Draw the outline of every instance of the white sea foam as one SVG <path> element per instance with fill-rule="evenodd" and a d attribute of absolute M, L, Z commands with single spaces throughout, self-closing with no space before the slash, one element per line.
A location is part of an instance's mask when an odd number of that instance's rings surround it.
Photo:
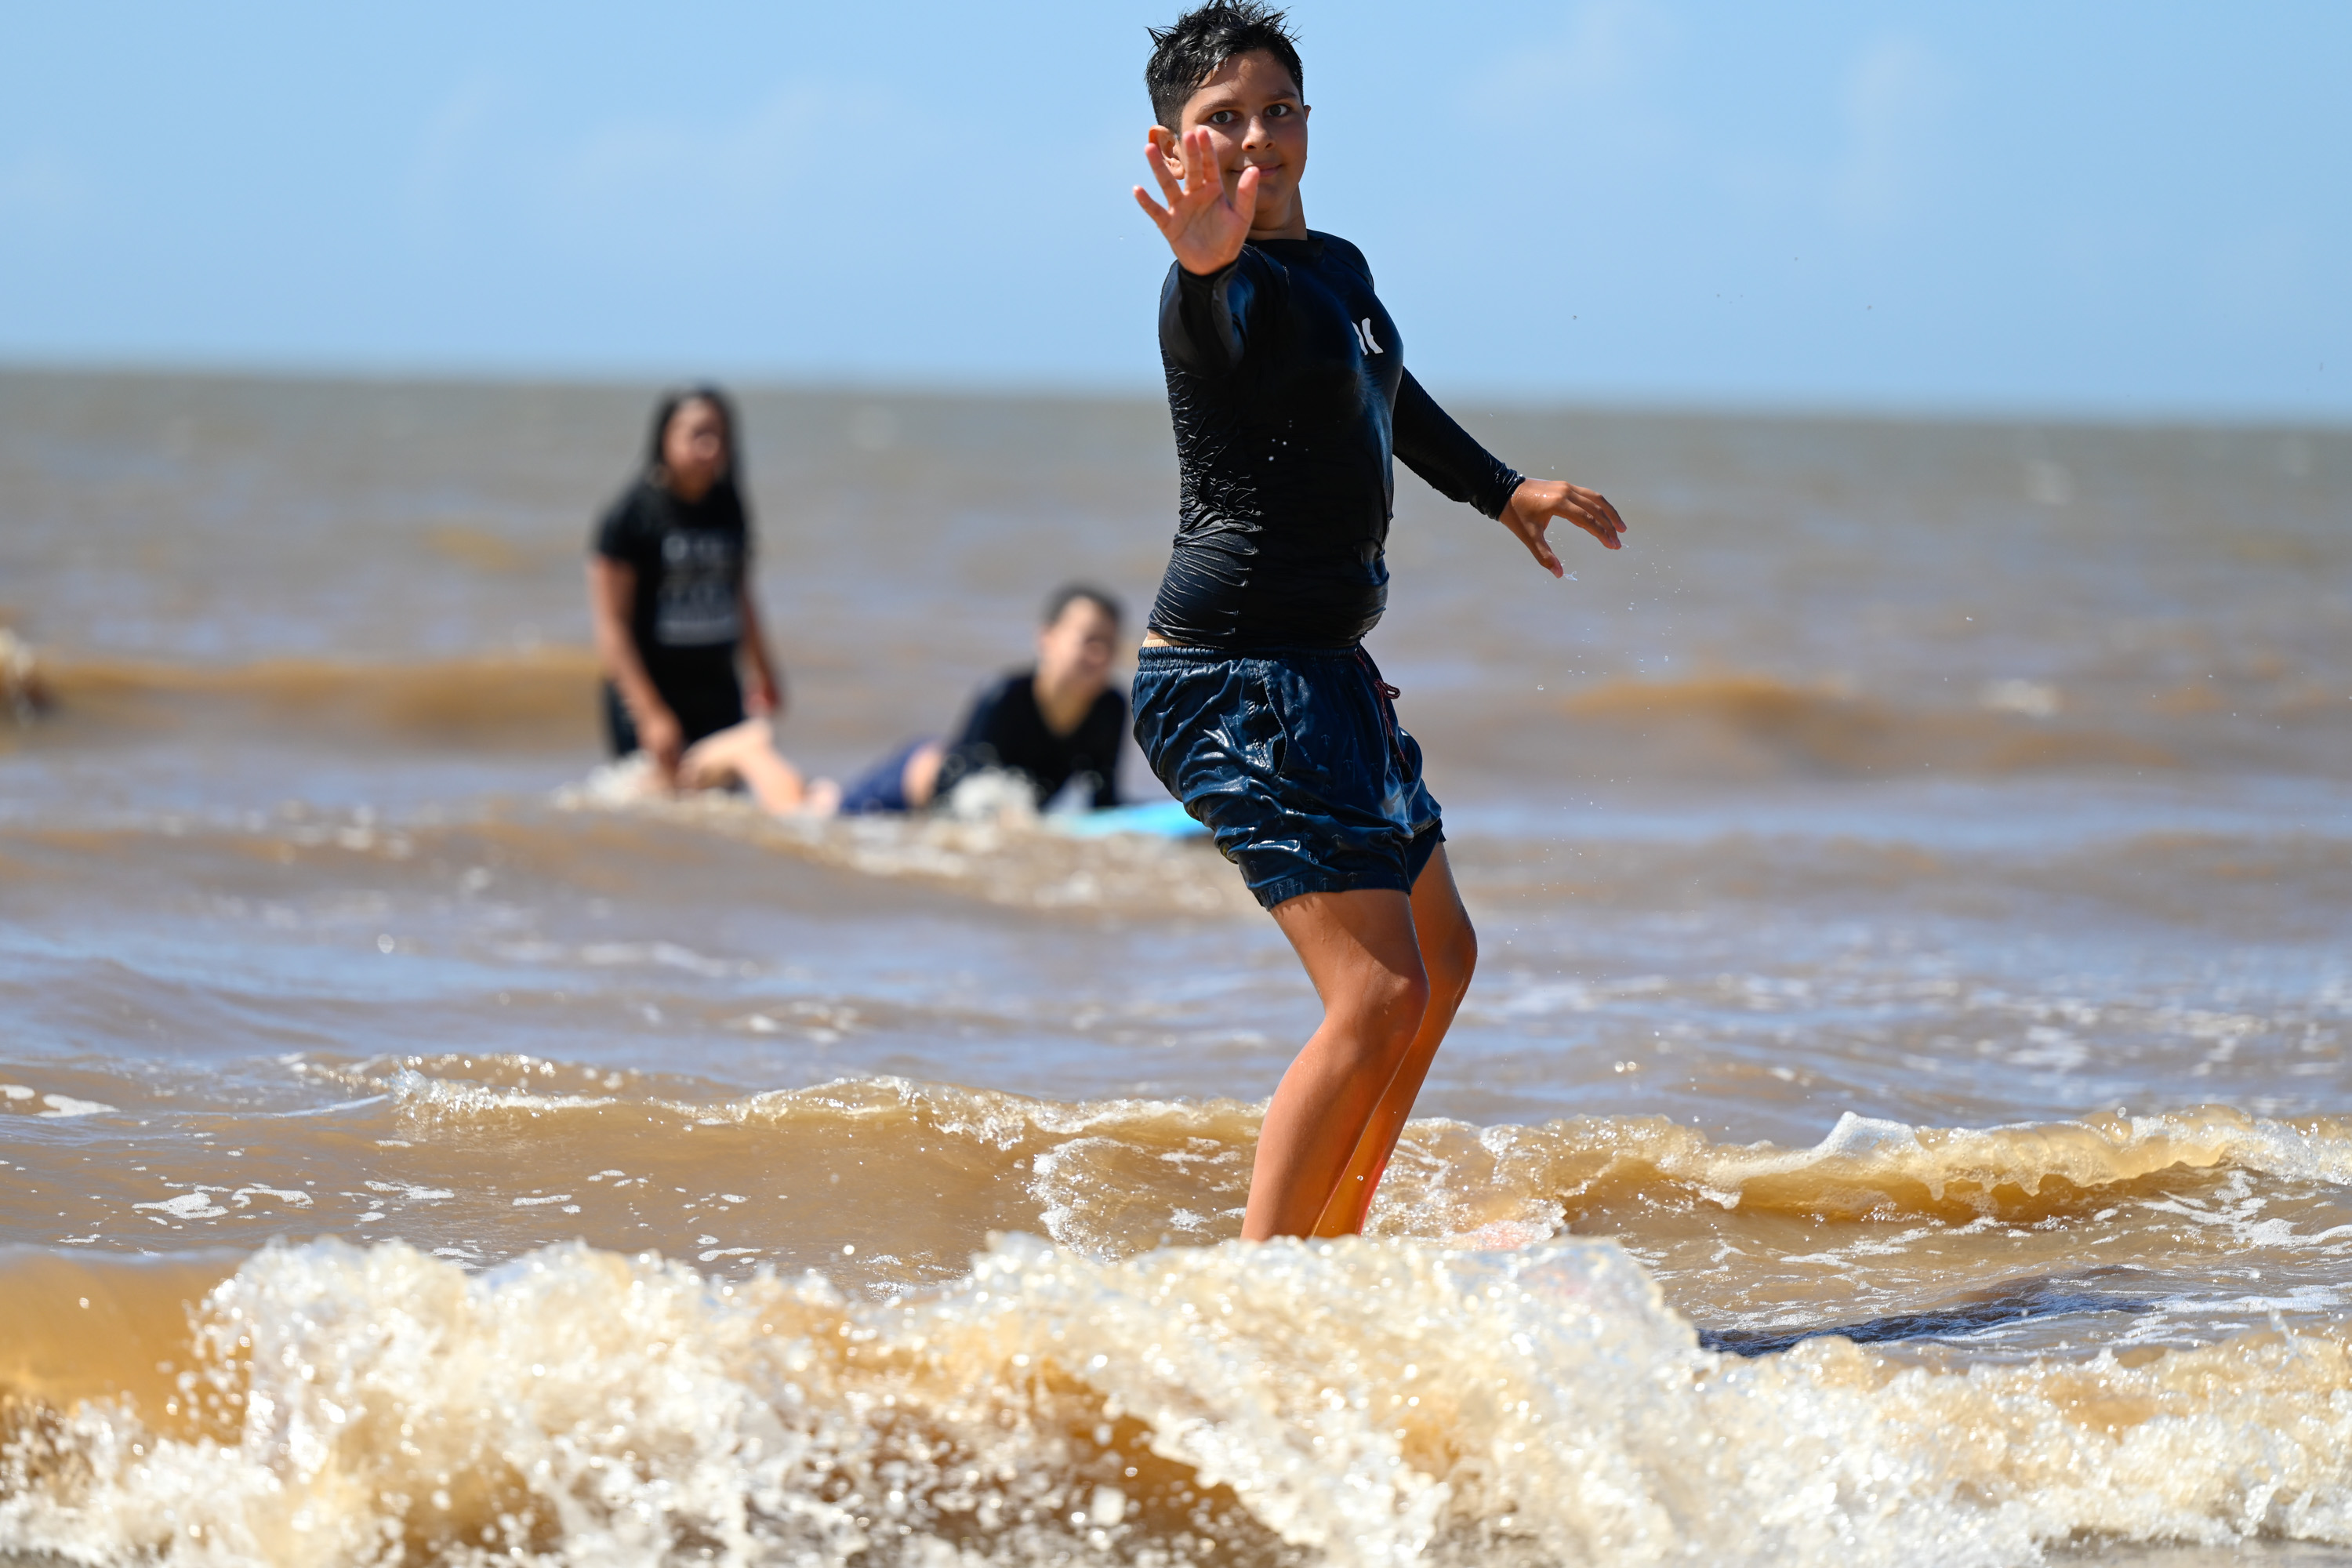
<path fill-rule="evenodd" d="M 0 1104 L 23 1106 L 37 1100 L 44 1109 L 32 1113 L 46 1120 L 64 1120 L 116 1112 L 118 1108 L 110 1104 L 52 1092 L 45 1093 L 26 1085 L 0 1082 Z"/>
<path fill-rule="evenodd" d="M 1177 1249 L 1108 1265 L 1018 1237 L 996 1245 L 955 1288 L 890 1306 L 855 1304 L 817 1279 L 722 1285 L 662 1262 L 565 1247 L 478 1276 L 395 1243 L 367 1249 L 331 1242 L 261 1253 L 212 1295 L 198 1316 L 209 1426 L 146 1426 L 121 1405 L 85 1405 L 20 1429 L 0 1485 L 0 1547 L 100 1563 L 168 1552 L 173 1562 L 664 1563 L 1302 1561 L 1349 1563 L 2008 1564 L 2040 1561 L 2042 1544 L 2080 1534 L 2224 1542 L 2253 1531 L 2352 1542 L 2352 1358 L 2338 1338 L 2253 1339 L 2152 1360 L 1906 1370 L 1836 1340 L 1749 1362 L 1706 1353 L 1634 1262 L 1609 1242 L 1558 1242 L 1493 1255 L 1388 1241 Z"/>

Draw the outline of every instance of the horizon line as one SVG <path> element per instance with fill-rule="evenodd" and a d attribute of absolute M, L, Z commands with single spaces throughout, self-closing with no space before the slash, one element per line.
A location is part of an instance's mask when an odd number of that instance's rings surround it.
<path fill-rule="evenodd" d="M 1108 396 L 1141 404 L 1164 402 L 1164 391 L 1147 382 L 1121 378 L 1006 376 L 990 381 L 946 374 L 889 375 L 847 371 L 786 372 L 744 367 L 732 373 L 715 367 L 666 373 L 625 365 L 528 368 L 508 365 L 256 358 L 248 361 L 170 356 L 20 357 L 0 350 L 0 379 L 40 377 L 370 386 L 555 388 L 652 390 L 715 380 L 737 394 L 835 395 L 920 400 L 1100 401 Z M 2093 400 L 2001 403 L 1990 400 L 1682 395 L 1654 391 L 1612 394 L 1591 390 L 1548 393 L 1442 384 L 1450 402 L 1479 414 L 1898 425 L 2060 426 L 2091 428 L 2276 430 L 2352 434 L 2352 410 L 2333 413 L 2309 408 L 2199 406 L 2166 402 L 2137 407 Z"/>

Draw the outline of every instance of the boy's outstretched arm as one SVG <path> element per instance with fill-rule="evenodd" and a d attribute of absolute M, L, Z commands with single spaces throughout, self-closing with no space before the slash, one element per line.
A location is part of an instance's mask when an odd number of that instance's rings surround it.
<path fill-rule="evenodd" d="M 1596 491 L 1562 481 L 1525 479 L 1517 487 L 1498 521 L 1522 541 L 1538 563 L 1559 578 L 1565 570 L 1545 536 L 1547 528 L 1554 518 L 1563 519 L 1584 530 L 1608 549 L 1620 549 L 1627 526 L 1612 503 Z"/>
<path fill-rule="evenodd" d="M 1141 185 L 1133 188 L 1135 198 L 1163 236 L 1181 266 L 1188 272 L 1205 277 L 1221 271 L 1239 256 L 1249 235 L 1255 208 L 1260 173 L 1255 166 L 1243 169 L 1229 196 L 1208 131 L 1196 127 L 1179 139 L 1160 126 L 1153 128 L 1147 144 L 1147 160 L 1169 205 L 1155 203 Z M 1180 145 L 1185 178 L 1181 185 L 1168 167 L 1172 150 Z"/>
<path fill-rule="evenodd" d="M 1596 491 L 1559 481 L 1527 479 L 1500 462 L 1436 405 L 1409 370 L 1402 374 L 1394 407 L 1394 455 L 1447 498 L 1466 502 L 1501 521 L 1556 578 L 1565 571 L 1545 537 L 1552 518 L 1564 518 L 1591 533 L 1609 549 L 1619 549 L 1626 525 L 1612 505 Z"/>

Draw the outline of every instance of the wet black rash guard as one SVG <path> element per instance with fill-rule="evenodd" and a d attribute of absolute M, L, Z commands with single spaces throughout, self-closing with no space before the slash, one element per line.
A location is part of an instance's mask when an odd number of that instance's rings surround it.
<path fill-rule="evenodd" d="M 1181 468 L 1180 521 L 1170 563 L 1148 624 L 1169 642 L 1240 651 L 1277 647 L 1350 648 L 1379 621 L 1386 602 L 1384 544 L 1393 507 L 1392 453 L 1443 494 L 1498 518 L 1522 477 L 1486 452 L 1432 400 L 1404 367 L 1401 335 L 1379 300 L 1361 251 L 1339 237 L 1311 232 L 1307 239 L 1254 241 L 1222 272 L 1201 277 L 1173 264 L 1162 289 L 1159 326 Z"/>

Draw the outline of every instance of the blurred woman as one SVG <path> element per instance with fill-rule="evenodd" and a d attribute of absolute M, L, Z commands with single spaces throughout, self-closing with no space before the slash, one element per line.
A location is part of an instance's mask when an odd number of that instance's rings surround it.
<path fill-rule="evenodd" d="M 597 650 L 605 674 L 602 704 L 613 754 L 645 752 L 664 788 L 677 787 L 681 757 L 696 742 L 743 722 L 748 714 L 764 719 L 781 713 L 783 696 L 765 643 L 751 586 L 751 529 L 740 492 L 736 423 L 730 401 L 715 387 L 703 386 L 666 395 L 656 411 L 642 473 L 600 521 L 588 566 L 590 607 Z"/>

